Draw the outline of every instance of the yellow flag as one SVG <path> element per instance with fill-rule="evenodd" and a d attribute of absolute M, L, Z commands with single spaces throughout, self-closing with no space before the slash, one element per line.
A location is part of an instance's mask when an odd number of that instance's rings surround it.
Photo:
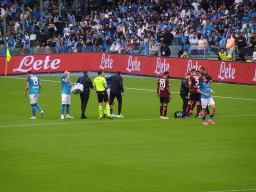
<path fill-rule="evenodd" d="M 11 58 L 11 56 L 8 48 L 7 50 L 7 55 L 6 53 L 7 57 L 7 61 L 9 62 Z"/>

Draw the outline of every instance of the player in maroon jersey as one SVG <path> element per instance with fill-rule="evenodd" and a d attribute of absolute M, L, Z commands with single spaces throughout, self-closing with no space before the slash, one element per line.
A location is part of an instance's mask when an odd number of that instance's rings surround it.
<path fill-rule="evenodd" d="M 192 75 L 190 77 L 189 82 L 190 98 L 190 99 L 188 103 L 188 117 L 190 114 L 191 108 L 191 104 L 192 102 L 196 102 L 197 108 L 197 113 L 196 118 L 200 117 L 201 103 L 200 104 L 201 96 L 197 91 L 198 87 L 198 86 L 200 82 L 204 81 L 204 77 L 199 75 L 200 72 L 196 72 L 196 70 L 194 69 L 191 70 Z"/>
<path fill-rule="evenodd" d="M 166 117 L 167 111 L 167 106 L 170 100 L 172 99 L 170 89 L 170 84 L 168 79 L 169 75 L 169 72 L 167 71 L 164 72 L 164 77 L 163 77 L 158 80 L 157 87 L 157 96 L 160 97 L 160 118 L 163 119 L 168 119 L 168 117 Z"/>

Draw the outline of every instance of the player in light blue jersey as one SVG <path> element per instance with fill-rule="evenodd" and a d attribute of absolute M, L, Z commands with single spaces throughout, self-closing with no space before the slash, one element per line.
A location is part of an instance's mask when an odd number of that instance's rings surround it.
<path fill-rule="evenodd" d="M 107 87 L 108 87 L 107 91 L 109 102 L 110 100 L 110 95 L 111 85 L 111 81 L 106 81 L 107 83 Z M 115 99 L 110 107 L 111 108 L 110 111 L 111 116 L 115 117 L 117 115 L 113 114 L 113 106 L 115 103 Z M 105 109 L 104 114 L 107 114 L 107 112 Z M 106 78 L 109 77 L 108 75 Z"/>
<path fill-rule="evenodd" d="M 210 82 L 212 79 L 213 78 L 209 75 L 206 75 L 205 78 L 205 80 L 199 84 L 198 91 L 201 95 L 202 114 L 203 124 L 204 125 L 208 125 L 208 123 L 213 124 L 215 124 L 212 119 L 213 119 L 214 113 L 216 108 L 213 99 L 210 94 L 213 93 L 215 96 L 215 93 L 211 90 L 211 86 Z M 206 120 L 205 122 L 206 108 L 207 106 L 211 106 L 211 110 L 210 117 L 207 124 Z"/>
<path fill-rule="evenodd" d="M 41 83 L 38 77 L 34 76 L 31 71 L 28 71 L 27 73 L 28 77 L 29 77 L 27 81 L 27 85 L 25 89 L 24 96 L 25 98 L 27 90 L 30 89 L 29 92 L 29 98 L 32 110 L 32 112 L 33 116 L 29 119 L 36 119 L 36 108 L 40 111 L 42 119 L 44 117 L 44 113 L 41 108 L 40 105 L 37 104 L 38 99 L 41 87 Z"/>
<path fill-rule="evenodd" d="M 75 117 L 72 117 L 69 115 L 71 99 L 70 93 L 70 89 L 71 85 L 70 84 L 69 72 L 66 70 L 64 71 L 64 75 L 61 79 L 62 91 L 61 93 L 62 97 L 61 116 L 61 119 L 64 119 L 64 115 L 65 107 L 66 105 L 66 119 L 72 119 Z"/>

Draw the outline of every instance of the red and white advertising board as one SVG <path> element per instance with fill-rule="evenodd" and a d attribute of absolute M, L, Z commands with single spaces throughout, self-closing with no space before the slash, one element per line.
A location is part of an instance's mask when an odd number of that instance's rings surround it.
<path fill-rule="evenodd" d="M 205 67 L 206 71 L 212 76 L 214 81 L 239 83 L 250 84 L 256 84 L 256 63 L 250 63 L 230 62 L 206 60 L 183 59 L 175 58 L 152 57 L 146 56 L 125 55 L 101 53 L 70 53 L 66 54 L 35 55 L 23 56 L 12 56 L 11 60 L 8 63 L 8 67 L 7 74 L 10 75 L 25 73 L 30 70 L 34 73 L 42 73 L 61 72 L 66 69 L 70 71 L 81 71 L 85 70 L 94 71 L 101 70 L 115 72 L 116 70 L 120 70 L 124 73 L 155 76 L 162 76 L 165 71 L 169 71 L 171 77 L 178 78 L 183 78 L 185 74 L 193 68 L 198 69 L 202 66 Z M 5 61 L 0 66 L 0 75 L 4 75 L 5 71 Z M 6 59 L 3 56 L 2 61 Z"/>

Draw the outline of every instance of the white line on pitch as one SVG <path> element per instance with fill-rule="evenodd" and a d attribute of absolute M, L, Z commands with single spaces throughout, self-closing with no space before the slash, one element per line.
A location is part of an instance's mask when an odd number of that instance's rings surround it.
<path fill-rule="evenodd" d="M 217 96 L 213 96 L 211 97 L 222 98 L 226 99 L 241 100 L 252 101 L 256 101 L 256 99 L 239 98 L 228 97 L 218 96 Z M 144 89 L 134 88 L 123 87 L 126 89 L 134 90 L 147 91 L 153 92 L 157 90 Z M 12 78 L 21 79 L 28 79 L 26 78 L 22 78 L 10 76 L 6 77 L 8 78 Z M 60 81 L 46 80 L 39 80 L 42 81 L 46 81 L 60 83 Z M 170 93 L 178 94 L 181 92 L 172 92 Z"/>
<path fill-rule="evenodd" d="M 88 121 L 75 122 L 71 121 L 72 122 L 55 123 L 36 124 L 30 124 L 18 125 L 0 126 L 0 128 L 17 127 L 21 127 L 36 126 L 40 126 L 57 125 L 74 124 L 80 124 L 97 123 L 107 123 L 112 122 L 110 123 L 120 122 L 124 122 L 141 121 L 147 121 L 158 120 L 165 121 L 161 119 L 135 119 L 133 120 L 116 120 L 118 121 L 110 120 L 105 121 L 107 120 L 102 121 L 102 120 L 86 122 Z M 253 114 L 249 115 L 232 115 L 216 116 L 217 118 L 234 117 L 243 117 L 256 116 L 256 114 Z M 176 119 L 174 118 L 168 118 L 171 119 Z"/>
<path fill-rule="evenodd" d="M 205 191 L 208 192 L 236 192 L 249 191 L 256 191 L 256 189 L 242 189 L 240 190 L 227 190 L 213 191 Z"/>

